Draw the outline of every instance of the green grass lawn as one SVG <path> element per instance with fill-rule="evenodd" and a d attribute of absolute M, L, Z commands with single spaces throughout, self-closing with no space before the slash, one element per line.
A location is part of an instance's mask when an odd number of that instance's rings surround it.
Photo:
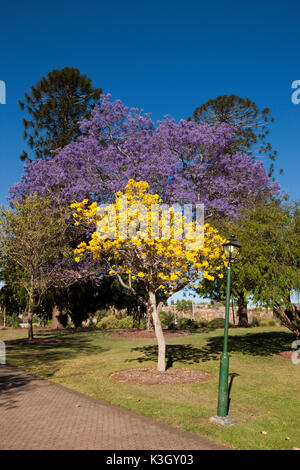
<path fill-rule="evenodd" d="M 208 422 L 208 418 L 216 413 L 219 363 L 223 342 L 223 330 L 199 331 L 190 336 L 167 339 L 168 364 L 174 367 L 199 369 L 212 375 L 213 379 L 207 382 L 181 385 L 131 385 L 114 382 L 109 375 L 118 370 L 141 367 L 155 367 L 157 350 L 155 339 L 112 338 L 108 332 L 83 330 L 43 331 L 36 332 L 34 336 L 57 339 L 56 344 L 30 345 L 7 344 L 7 361 L 30 372 L 90 395 L 175 426 L 190 432 L 204 436 L 237 449 L 290 449 L 300 446 L 300 365 L 294 365 L 291 360 L 277 355 L 280 351 L 290 349 L 295 336 L 283 327 L 246 329 L 230 329 L 229 347 L 230 357 L 230 372 L 233 376 L 229 414 L 239 422 L 236 426 L 224 428 Z M 0 330 L 0 339 L 6 341 L 27 336 L 25 330 Z"/>

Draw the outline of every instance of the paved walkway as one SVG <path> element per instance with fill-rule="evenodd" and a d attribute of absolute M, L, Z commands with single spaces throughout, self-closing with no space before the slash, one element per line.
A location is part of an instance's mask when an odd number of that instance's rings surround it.
<path fill-rule="evenodd" d="M 226 448 L 213 442 L 136 414 L 46 380 L 40 379 L 21 370 L 7 365 L 0 365 L 0 449 L 57 449 L 62 449 L 145 450 L 190 450 L 203 449 L 220 450 Z"/>

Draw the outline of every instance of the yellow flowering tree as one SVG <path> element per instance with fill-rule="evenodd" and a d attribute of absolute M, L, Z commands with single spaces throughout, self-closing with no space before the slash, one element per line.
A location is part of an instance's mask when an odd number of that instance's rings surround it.
<path fill-rule="evenodd" d="M 87 200 L 72 205 L 76 225 L 82 224 L 88 226 L 91 233 L 91 224 L 96 228 L 88 242 L 81 242 L 75 250 L 76 261 L 80 262 L 87 252 L 92 252 L 94 259 L 102 259 L 108 264 L 108 275 L 115 275 L 123 286 L 137 296 L 135 286 L 137 282 L 143 282 L 146 295 L 142 300 L 147 305 L 147 318 L 152 318 L 158 345 L 158 371 L 165 371 L 165 342 L 159 315 L 162 304 L 173 294 L 192 282 L 197 283 L 203 278 L 214 281 L 214 276 L 218 275 L 223 264 L 222 245 L 224 241 L 215 229 L 206 224 L 201 226 L 197 221 L 189 221 L 177 208 L 161 206 L 162 201 L 158 195 L 150 193 L 148 183 L 143 181 L 137 182 L 129 180 L 124 193 L 118 192 L 114 203 L 105 207 L 98 207 L 96 203 L 89 204 Z"/>

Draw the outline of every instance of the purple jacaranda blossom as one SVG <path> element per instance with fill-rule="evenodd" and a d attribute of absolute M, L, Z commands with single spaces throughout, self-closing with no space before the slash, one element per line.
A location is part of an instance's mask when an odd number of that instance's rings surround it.
<path fill-rule="evenodd" d="M 203 203 L 206 211 L 217 215 L 234 217 L 241 206 L 247 204 L 248 198 L 268 192 L 278 192 L 278 185 L 271 182 L 261 162 L 255 162 L 252 157 L 240 154 L 231 155 L 225 152 L 234 135 L 234 128 L 223 123 L 213 126 L 182 120 L 178 123 L 168 116 L 154 125 L 150 115 L 136 109 L 126 107 L 120 100 L 112 101 L 110 95 L 106 95 L 92 111 L 91 118 L 80 122 L 82 134 L 76 141 L 57 151 L 51 161 L 39 160 L 26 163 L 21 181 L 11 188 L 9 196 L 13 199 L 35 192 L 50 198 L 54 203 L 69 204 L 86 198 L 101 203 L 112 202 L 115 192 L 123 189 L 131 178 L 148 182 L 152 191 L 158 193 L 166 203 Z"/>

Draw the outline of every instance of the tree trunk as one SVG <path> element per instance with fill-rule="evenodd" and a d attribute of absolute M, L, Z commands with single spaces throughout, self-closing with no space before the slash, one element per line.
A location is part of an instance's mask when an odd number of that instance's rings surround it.
<path fill-rule="evenodd" d="M 32 323 L 33 319 L 33 314 L 34 296 L 33 289 L 32 286 L 29 292 L 28 303 L 27 319 L 28 325 L 28 341 L 34 340 L 33 339 L 33 327 Z"/>
<path fill-rule="evenodd" d="M 240 293 L 238 297 L 238 312 L 237 312 L 239 320 L 238 326 L 243 327 L 247 327 L 249 326 L 248 319 L 247 305 L 247 301 L 246 297 L 244 293 Z"/>
<path fill-rule="evenodd" d="M 29 341 L 33 340 L 33 327 L 32 323 L 33 319 L 32 308 L 30 307 L 29 306 L 27 318 L 28 326 L 28 339 Z"/>
<path fill-rule="evenodd" d="M 61 321 L 61 313 L 58 306 L 55 304 L 52 311 L 52 319 L 51 328 L 54 329 L 62 329 L 64 328 L 64 324 Z"/>
<path fill-rule="evenodd" d="M 146 330 L 148 331 L 152 331 L 154 330 L 154 326 L 152 312 L 152 308 L 150 303 L 149 301 L 147 305 L 146 318 Z"/>
<path fill-rule="evenodd" d="M 165 357 L 166 353 L 166 346 L 160 319 L 156 303 L 156 297 L 154 292 L 149 292 L 149 301 L 148 305 L 151 310 L 154 326 L 157 341 L 158 345 L 158 365 L 157 367 L 158 371 L 163 372 L 166 370 L 166 361 Z"/>
<path fill-rule="evenodd" d="M 274 304 L 273 310 L 276 316 L 280 318 L 281 323 L 291 331 L 295 333 L 298 339 L 300 339 L 300 308 L 295 305 L 288 299 L 285 306 L 282 306 L 278 304 Z"/>

